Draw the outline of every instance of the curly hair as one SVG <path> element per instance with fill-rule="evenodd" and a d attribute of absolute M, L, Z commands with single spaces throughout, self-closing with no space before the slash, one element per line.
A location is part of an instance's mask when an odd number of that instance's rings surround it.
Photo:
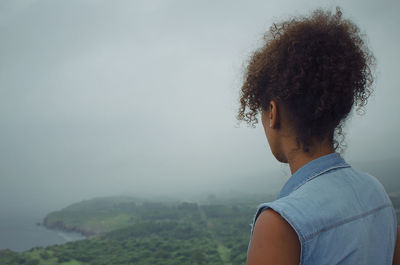
<path fill-rule="evenodd" d="M 375 59 L 358 27 L 348 19 L 343 19 L 341 9 L 336 7 L 336 13 L 319 9 L 313 11 L 310 17 L 298 17 L 272 25 L 264 37 L 265 44 L 252 55 L 245 71 L 244 80 L 240 93 L 240 106 L 237 118 L 246 122 L 253 127 L 258 123 L 257 114 L 263 110 L 268 110 L 270 99 L 282 104 L 288 112 L 290 120 L 296 132 L 298 145 L 307 153 L 313 138 L 322 140 L 328 137 L 336 150 L 343 141 L 337 139 L 342 135 L 342 126 L 354 104 L 361 112 L 372 92 L 373 74 L 373 68 L 375 64 Z"/>

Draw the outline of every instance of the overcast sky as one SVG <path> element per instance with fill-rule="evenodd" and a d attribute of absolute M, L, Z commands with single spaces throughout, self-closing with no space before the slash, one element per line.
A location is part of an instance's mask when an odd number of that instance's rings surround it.
<path fill-rule="evenodd" d="M 44 201 L 71 202 L 95 196 L 125 193 L 144 193 L 169 194 L 181 191 L 191 192 L 225 190 L 242 185 L 247 189 L 259 186 L 248 179 L 258 177 L 273 181 L 277 176 L 270 173 L 283 169 L 270 153 L 261 125 L 252 130 L 244 124 L 237 126 L 236 115 L 243 68 L 250 54 L 260 45 L 262 37 L 272 23 L 293 15 L 302 15 L 315 8 L 341 6 L 345 17 L 350 18 L 366 33 L 378 63 L 375 95 L 369 100 L 364 117 L 356 116 L 349 121 L 346 139 L 348 147 L 344 155 L 350 161 L 365 161 L 398 158 L 400 128 L 398 107 L 400 73 L 398 45 L 399 41 L 399 1 L 318 1 L 289 0 L 249 1 L 195 1 L 173 0 L 145 1 L 57 0 L 1 0 L 0 8 L 0 209 L 8 204 L 17 207 L 35 207 Z"/>

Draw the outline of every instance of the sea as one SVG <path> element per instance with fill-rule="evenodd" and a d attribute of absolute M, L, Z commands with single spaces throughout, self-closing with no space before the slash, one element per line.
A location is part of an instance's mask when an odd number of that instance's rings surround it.
<path fill-rule="evenodd" d="M 47 213 L 31 211 L 25 211 L 23 212 L 4 212 L 0 213 L 0 249 L 8 249 L 20 252 L 28 250 L 37 247 L 44 247 L 57 244 L 63 244 L 70 241 L 80 240 L 85 238 L 84 236 L 78 233 L 73 233 L 47 229 L 42 224 L 43 220 Z"/>

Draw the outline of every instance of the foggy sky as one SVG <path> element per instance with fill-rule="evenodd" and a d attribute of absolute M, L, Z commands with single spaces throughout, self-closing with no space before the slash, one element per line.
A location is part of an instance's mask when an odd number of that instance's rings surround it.
<path fill-rule="evenodd" d="M 243 124 L 237 125 L 236 116 L 243 68 L 249 56 L 261 43 L 262 37 L 272 23 L 294 15 L 302 15 L 315 8 L 341 6 L 345 17 L 353 20 L 368 36 L 369 44 L 377 59 L 376 91 L 369 101 L 365 116 L 355 116 L 348 122 L 346 140 L 348 147 L 343 157 L 351 161 L 366 161 L 398 158 L 400 127 L 397 106 L 399 94 L 399 54 L 398 49 L 400 20 L 397 15 L 400 5 L 398 1 L 296 1 L 292 0 L 268 1 L 186 1 L 182 0 L 136 1 L 102 1 L 9 0 L 0 2 L 0 210 L 9 206 L 34 208 L 47 203 L 52 206 L 96 196 L 130 193 L 175 194 L 179 193 L 228 191 L 232 189 L 252 189 L 260 186 L 251 179 L 257 178 L 275 182 L 282 178 L 284 168 L 271 156 L 261 124 L 253 129 Z"/>

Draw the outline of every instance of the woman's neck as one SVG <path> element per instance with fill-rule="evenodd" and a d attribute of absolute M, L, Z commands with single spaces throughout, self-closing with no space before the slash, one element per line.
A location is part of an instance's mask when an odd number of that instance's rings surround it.
<path fill-rule="evenodd" d="M 288 154 L 287 159 L 288 157 L 288 162 L 291 172 L 291 174 L 293 174 L 300 168 L 306 164 L 322 156 L 330 154 L 334 152 L 335 152 L 335 150 L 332 145 L 332 144 L 324 142 L 323 143 L 310 147 L 309 152 L 305 152 L 300 148 L 295 149 L 297 150 L 293 150 Z"/>

